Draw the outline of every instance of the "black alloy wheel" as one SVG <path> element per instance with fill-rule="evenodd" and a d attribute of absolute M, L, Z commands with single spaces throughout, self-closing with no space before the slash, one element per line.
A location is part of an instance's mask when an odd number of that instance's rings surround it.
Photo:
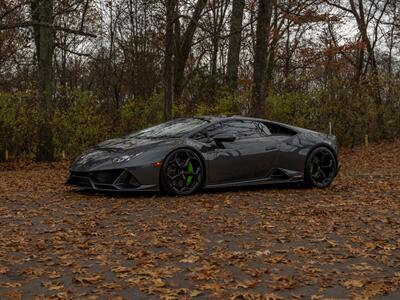
<path fill-rule="evenodd" d="M 201 186 L 204 176 L 204 170 L 202 162 L 198 155 L 193 151 L 189 149 L 179 149 L 169 154 L 165 160 L 162 168 L 161 179 L 161 185 L 163 190 L 169 194 L 178 195 L 188 195 L 196 192 Z"/>
<path fill-rule="evenodd" d="M 329 187 L 333 181 L 337 173 L 337 161 L 335 156 L 332 151 L 325 147 L 319 147 L 312 152 L 307 161 L 305 178 L 305 182 L 308 187 L 315 187 L 323 189 Z"/>

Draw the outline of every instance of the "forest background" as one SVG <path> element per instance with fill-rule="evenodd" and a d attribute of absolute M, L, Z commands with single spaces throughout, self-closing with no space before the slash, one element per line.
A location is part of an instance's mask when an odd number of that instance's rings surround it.
<path fill-rule="evenodd" d="M 0 160 L 34 158 L 39 161 L 50 161 L 62 158 L 70 158 L 99 141 L 129 133 L 172 118 L 204 114 L 246 115 L 270 119 L 329 133 L 330 126 L 342 145 L 352 146 L 363 142 L 367 134 L 371 142 L 398 137 L 400 132 L 400 3 L 395 0 L 147 0 L 4 0 L 0 4 Z"/>

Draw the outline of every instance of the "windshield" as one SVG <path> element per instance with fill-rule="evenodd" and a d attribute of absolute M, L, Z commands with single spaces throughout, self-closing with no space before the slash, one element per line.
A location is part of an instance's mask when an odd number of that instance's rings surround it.
<path fill-rule="evenodd" d="M 178 119 L 163 123 L 153 127 L 148 128 L 131 135 L 132 137 L 141 138 L 149 138 L 170 137 L 180 137 L 186 134 L 191 132 L 196 129 L 210 122 L 209 120 L 198 118 L 188 118 L 186 119 Z"/>

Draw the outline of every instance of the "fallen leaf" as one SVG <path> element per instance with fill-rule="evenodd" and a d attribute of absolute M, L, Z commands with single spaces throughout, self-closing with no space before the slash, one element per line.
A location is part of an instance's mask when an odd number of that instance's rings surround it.
<path fill-rule="evenodd" d="M 190 292 L 190 297 L 197 297 L 203 294 L 202 291 L 196 290 L 194 290 Z"/>
<path fill-rule="evenodd" d="M 181 260 L 180 261 L 180 262 L 185 263 L 195 263 L 200 260 L 200 257 L 198 256 L 191 255 L 193 256 L 189 256 Z"/>
<path fill-rule="evenodd" d="M 50 291 L 56 291 L 64 288 L 64 285 L 62 283 L 58 282 L 54 282 L 48 281 L 50 282 L 42 282 L 42 285 L 48 289 Z"/>
<path fill-rule="evenodd" d="M 75 277 L 74 280 L 79 283 L 82 284 L 93 284 L 98 282 L 104 279 L 103 278 L 101 275 L 92 275 L 94 276 L 79 277 Z"/>
<path fill-rule="evenodd" d="M 357 279 L 349 279 L 351 280 L 346 280 L 341 282 L 341 285 L 349 289 L 350 288 L 360 288 L 364 286 L 366 284 L 362 281 Z"/>

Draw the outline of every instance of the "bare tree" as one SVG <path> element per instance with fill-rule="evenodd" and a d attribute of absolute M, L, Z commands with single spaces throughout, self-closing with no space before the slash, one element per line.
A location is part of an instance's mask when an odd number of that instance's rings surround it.
<path fill-rule="evenodd" d="M 257 18 L 257 24 L 256 39 L 254 63 L 253 86 L 250 107 L 250 115 L 257 117 L 263 117 L 265 114 L 265 105 L 267 94 L 266 88 L 268 45 L 270 34 L 270 25 L 271 21 L 273 4 L 272 0 L 259 0 L 259 4 Z"/>
<path fill-rule="evenodd" d="M 170 120 L 172 117 L 172 108 L 174 96 L 173 93 L 174 92 L 173 85 L 173 62 L 174 40 L 174 26 L 176 7 L 176 0 L 166 0 L 166 23 L 165 44 L 164 67 L 164 116 L 165 120 Z"/>
<path fill-rule="evenodd" d="M 174 99 L 176 100 L 180 99 L 184 88 L 185 82 L 185 68 L 192 48 L 193 38 L 197 29 L 199 20 L 202 16 L 203 12 L 207 2 L 206 0 L 197 0 L 197 1 L 194 7 L 194 11 L 189 21 L 185 31 L 182 34 L 180 18 L 175 21 L 175 42 L 174 65 L 175 65 L 174 72 Z"/>
<path fill-rule="evenodd" d="M 39 109 L 40 116 L 39 120 L 40 120 L 38 131 L 39 135 L 39 142 L 37 152 L 37 161 L 49 161 L 53 160 L 53 140 L 51 123 L 53 108 L 53 103 L 52 99 L 53 95 L 54 73 L 53 66 L 53 56 L 55 35 L 54 28 L 49 24 L 53 24 L 54 13 L 53 8 L 53 0 L 43 1 L 36 0 L 31 2 L 31 17 L 33 24 L 38 70 Z M 35 24 L 48 24 L 48 26 L 38 25 Z"/>
<path fill-rule="evenodd" d="M 365 45 L 368 56 L 368 63 L 365 68 L 367 71 L 369 66 L 371 68 L 373 87 L 373 95 L 378 106 L 382 106 L 381 86 L 379 76 L 379 70 L 375 50 L 377 42 L 379 38 L 378 32 L 387 9 L 390 2 L 390 0 L 371 0 L 367 1 L 359 0 L 347 0 L 347 6 L 341 2 L 344 1 L 325 0 L 328 4 L 352 15 L 356 22 L 360 35 L 361 40 Z M 383 111 L 378 108 L 378 118 L 380 123 L 384 123 Z M 386 135 L 384 127 L 381 132 L 382 138 Z M 361 55 L 359 63 L 360 67 L 363 65 L 362 57 Z"/>
<path fill-rule="evenodd" d="M 205 21 L 205 26 L 202 28 L 207 31 L 210 35 L 211 48 L 209 52 L 210 52 L 210 75 L 208 79 L 208 90 L 209 90 L 207 98 L 209 102 L 213 102 L 215 95 L 216 90 L 219 77 L 219 66 L 221 65 L 218 60 L 220 57 L 220 52 L 222 47 L 222 43 L 224 39 L 223 34 L 225 26 L 227 13 L 229 6 L 229 0 L 218 0 L 210 2 L 210 7 L 208 17 Z"/>
<path fill-rule="evenodd" d="M 238 83 L 238 73 L 240 62 L 240 57 L 242 26 L 243 21 L 245 4 L 245 0 L 233 0 L 232 13 L 230 24 L 230 29 L 229 48 L 228 53 L 227 72 L 226 76 L 228 85 L 232 90 L 236 90 Z"/>
<path fill-rule="evenodd" d="M 55 17 L 62 14 L 63 10 L 55 11 L 55 4 L 53 0 L 32 0 L 30 1 L 21 1 L 2 13 L 3 18 L 1 19 L 0 30 L 4 30 L 18 28 L 33 28 L 38 70 L 38 77 L 37 75 L 40 120 L 38 130 L 39 137 L 36 157 L 38 161 L 49 161 L 53 160 L 53 137 L 51 124 L 53 109 L 53 96 L 54 74 L 53 58 L 55 45 L 55 35 L 57 31 L 94 37 L 94 35 L 83 31 L 84 22 L 87 9 L 83 13 L 80 25 L 77 29 L 60 26 L 55 21 Z M 16 11 L 26 8 L 29 4 L 30 10 L 28 16 L 28 20 L 23 20 L 16 23 L 3 23 L 4 16 L 10 15 Z M 71 3 L 68 7 L 68 11 L 72 8 L 76 9 L 76 3 Z M 57 3 L 57 7 L 61 7 L 61 3 Z"/>
<path fill-rule="evenodd" d="M 387 72 L 391 75 L 393 75 L 393 62 L 396 44 L 396 40 L 398 40 L 400 25 L 400 5 L 396 0 L 392 0 L 389 4 L 388 9 L 388 14 L 389 20 L 388 24 L 389 28 L 388 32 L 384 36 L 385 42 L 389 51 L 387 61 Z"/>

